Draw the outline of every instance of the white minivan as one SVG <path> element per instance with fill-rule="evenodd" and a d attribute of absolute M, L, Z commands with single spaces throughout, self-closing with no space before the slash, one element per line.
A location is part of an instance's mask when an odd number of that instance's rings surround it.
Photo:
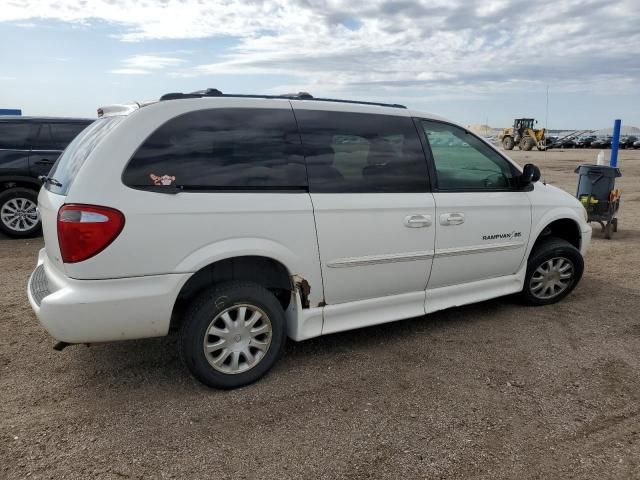
<path fill-rule="evenodd" d="M 28 286 L 29 301 L 43 326 L 58 342 L 57 346 L 163 336 L 179 328 L 181 356 L 194 376 L 211 387 L 232 388 L 251 383 L 265 374 L 279 358 L 287 337 L 299 341 L 321 335 L 423 315 L 438 310 L 519 292 L 526 303 L 540 306 L 558 301 L 574 289 L 583 273 L 583 257 L 592 237 L 583 206 L 571 195 L 539 181 L 540 171 L 530 163 L 521 168 L 488 143 L 454 122 L 396 105 L 314 98 L 306 93 L 279 96 L 229 95 L 210 89 L 189 94 L 167 94 L 156 102 L 100 108 L 98 119 L 81 133 L 60 156 L 38 198 L 45 242 Z"/>

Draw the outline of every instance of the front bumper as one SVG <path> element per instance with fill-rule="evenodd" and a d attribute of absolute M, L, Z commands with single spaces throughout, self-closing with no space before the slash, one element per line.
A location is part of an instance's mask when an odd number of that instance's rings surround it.
<path fill-rule="evenodd" d="M 163 336 L 168 333 L 173 306 L 180 290 L 188 278 L 190 274 L 173 274 L 102 280 L 76 280 L 68 277 L 49 262 L 46 252 L 43 248 L 39 253 L 38 264 L 28 282 L 27 292 L 30 303 L 40 323 L 55 339 L 70 343 L 84 343 L 101 342 Z"/>
<path fill-rule="evenodd" d="M 588 224 L 582 227 L 581 234 L 580 251 L 583 256 L 585 256 L 590 245 L 592 236 L 592 227 Z"/>

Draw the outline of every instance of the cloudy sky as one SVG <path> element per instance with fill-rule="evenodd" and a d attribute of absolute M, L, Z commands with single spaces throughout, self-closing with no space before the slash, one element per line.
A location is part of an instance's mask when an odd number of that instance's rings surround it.
<path fill-rule="evenodd" d="M 640 0 L 484 1 L 464 0 L 396 1 L 374 0 L 157 0 L 2 0 L 0 15 L 0 108 L 23 108 L 24 114 L 94 116 L 99 105 L 157 98 L 163 93 L 214 87 L 229 93 L 279 93 L 303 90 L 321 96 L 404 103 L 412 108 L 434 112 L 465 124 L 486 123 L 501 127 L 517 116 L 534 116 L 544 124 L 547 113 L 546 92 L 549 87 L 548 127 L 553 128 L 602 128 L 621 117 L 626 125 L 640 125 Z"/>

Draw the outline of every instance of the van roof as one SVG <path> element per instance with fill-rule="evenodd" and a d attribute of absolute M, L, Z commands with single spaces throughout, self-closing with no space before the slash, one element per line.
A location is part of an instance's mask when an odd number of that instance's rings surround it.
<path fill-rule="evenodd" d="M 313 104 L 317 102 L 318 106 L 334 104 L 342 104 L 341 110 L 349 111 L 349 105 L 358 106 L 381 107 L 388 110 L 383 113 L 392 114 L 395 109 L 398 115 L 424 118 L 454 123 L 440 116 L 429 113 L 410 110 L 405 106 L 400 104 L 363 101 L 344 99 L 316 98 L 307 92 L 292 93 L 277 95 L 247 94 L 225 94 L 214 88 L 187 93 L 175 92 L 162 95 L 159 100 L 155 101 L 134 102 L 126 104 L 116 104 L 104 106 L 98 109 L 98 118 L 105 117 L 127 115 L 145 106 L 178 100 L 188 100 L 243 99 L 253 99 L 298 100 Z"/>

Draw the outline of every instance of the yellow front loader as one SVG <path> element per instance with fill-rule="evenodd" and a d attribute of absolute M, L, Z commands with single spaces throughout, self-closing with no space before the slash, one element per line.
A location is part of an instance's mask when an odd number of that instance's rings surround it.
<path fill-rule="evenodd" d="M 537 121 L 530 118 L 521 118 L 515 119 L 513 127 L 505 128 L 498 138 L 505 150 L 511 150 L 517 145 L 521 150 L 530 151 L 535 147 L 539 150 L 546 150 L 546 132 L 544 128 L 539 129 L 535 129 L 534 125 Z"/>

